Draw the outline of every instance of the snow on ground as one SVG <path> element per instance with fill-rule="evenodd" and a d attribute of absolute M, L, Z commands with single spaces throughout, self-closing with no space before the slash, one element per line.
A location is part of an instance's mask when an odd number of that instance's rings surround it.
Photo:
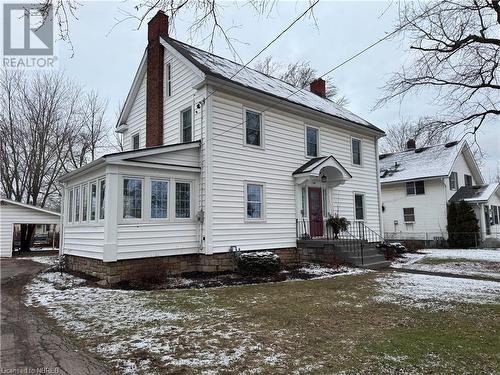
<path fill-rule="evenodd" d="M 302 272 L 310 275 L 314 275 L 313 279 L 318 279 L 329 278 L 337 276 L 348 275 L 354 275 L 369 272 L 370 270 L 355 268 L 344 266 L 340 266 L 337 268 L 325 267 L 315 264 L 310 264 L 298 269 L 299 272 Z"/>
<path fill-rule="evenodd" d="M 35 262 L 52 266 L 57 264 L 59 259 L 58 255 L 53 255 L 55 256 L 41 256 L 21 257 L 15 257 L 15 259 L 28 260 L 34 261 Z"/>
<path fill-rule="evenodd" d="M 477 280 L 429 275 L 404 273 L 395 273 L 379 276 L 376 280 L 380 286 L 378 295 L 374 297 L 375 301 L 396 303 L 409 307 L 434 308 L 438 310 L 450 308 L 452 303 L 462 303 L 495 304 L 500 303 L 500 282 L 492 281 Z"/>
<path fill-rule="evenodd" d="M 394 268 L 412 269 L 430 272 L 438 272 L 464 275 L 479 276 L 483 276 L 500 279 L 500 249 L 425 249 L 417 253 L 410 253 L 404 254 L 404 258 L 398 258 L 390 265 Z M 431 260 L 444 260 L 445 262 L 434 264 L 425 263 L 424 259 Z"/>

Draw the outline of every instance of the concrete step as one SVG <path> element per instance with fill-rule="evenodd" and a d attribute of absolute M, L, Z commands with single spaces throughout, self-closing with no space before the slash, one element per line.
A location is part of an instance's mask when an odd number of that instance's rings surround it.
<path fill-rule="evenodd" d="M 352 262 L 357 265 L 361 265 L 362 263 L 366 264 L 373 263 L 381 262 L 385 261 L 385 257 L 380 254 L 376 254 L 378 255 L 373 255 L 365 256 L 362 258 L 359 256 L 353 256 L 349 257 Z"/>
<path fill-rule="evenodd" d="M 378 269 L 389 268 L 392 262 L 388 261 L 385 260 L 383 261 L 372 263 L 366 263 L 362 265 L 360 265 L 357 267 L 368 269 Z"/>

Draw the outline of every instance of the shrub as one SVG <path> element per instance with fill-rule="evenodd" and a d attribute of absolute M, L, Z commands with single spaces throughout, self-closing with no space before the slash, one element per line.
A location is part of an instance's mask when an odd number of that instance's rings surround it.
<path fill-rule="evenodd" d="M 236 253 L 236 259 L 237 269 L 240 274 L 255 276 L 268 275 L 272 275 L 277 273 L 281 270 L 282 266 L 279 256 L 269 251 L 263 252 L 256 252 Z"/>
<path fill-rule="evenodd" d="M 448 222 L 447 229 L 449 238 L 448 238 L 449 247 L 464 248 L 473 247 L 477 245 L 477 240 L 479 237 L 479 230 L 478 221 L 471 205 L 464 201 L 460 201 L 459 203 L 450 203 L 447 216 Z"/>

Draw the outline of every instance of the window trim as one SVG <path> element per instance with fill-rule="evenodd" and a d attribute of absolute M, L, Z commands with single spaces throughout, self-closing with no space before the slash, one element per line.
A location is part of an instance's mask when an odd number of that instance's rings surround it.
<path fill-rule="evenodd" d="M 122 175 L 120 179 L 119 187 L 120 191 L 119 196 L 120 202 L 119 206 L 119 210 L 120 214 L 119 215 L 120 221 L 124 223 L 137 222 L 141 222 L 145 221 L 145 185 L 146 187 L 145 180 L 145 176 L 126 175 Z M 141 181 L 141 218 L 124 218 L 124 180 L 126 179 L 133 180 L 137 180 Z"/>
<path fill-rule="evenodd" d="M 358 222 L 365 222 L 366 220 L 366 195 L 364 192 L 354 191 L 353 194 L 353 221 Z M 357 219 L 356 216 L 356 196 L 358 195 L 362 196 L 363 210 L 363 219 Z"/>
<path fill-rule="evenodd" d="M 105 178 L 101 178 L 97 179 L 97 209 L 96 218 L 98 222 L 102 222 L 106 220 L 106 195 L 108 188 L 106 178 L 104 177 Z M 101 201 L 101 185 L 103 181 L 105 185 L 104 196 L 102 202 Z M 101 203 L 104 203 L 104 209 L 103 218 L 101 218 Z"/>
<path fill-rule="evenodd" d="M 167 97 L 172 97 L 172 65 L 170 62 L 166 64 L 166 91 Z"/>
<path fill-rule="evenodd" d="M 173 202 L 172 206 L 173 214 L 172 216 L 173 220 L 183 222 L 188 221 L 192 221 L 194 218 L 193 211 L 194 207 L 194 198 L 193 198 L 195 193 L 193 187 L 194 185 L 192 180 L 187 180 L 182 178 L 180 179 L 174 179 L 172 184 L 173 186 L 173 192 L 172 196 Z M 190 204 L 189 217 L 177 217 L 176 206 L 177 199 L 176 195 L 177 189 L 177 183 L 185 183 L 189 184 L 190 188 Z"/>
<path fill-rule="evenodd" d="M 194 137 L 194 110 L 192 105 L 189 106 L 184 108 L 185 109 L 180 110 L 180 142 L 183 143 L 188 143 L 193 141 Z M 183 114 L 188 111 L 191 111 L 191 137 L 190 141 L 185 141 L 184 139 Z"/>
<path fill-rule="evenodd" d="M 265 113 L 255 108 L 248 107 L 244 106 L 243 109 L 243 146 L 258 149 L 265 150 Z M 248 112 L 252 112 L 260 115 L 260 145 L 253 145 L 247 143 L 247 128 L 246 113 Z"/>
<path fill-rule="evenodd" d="M 473 182 L 472 175 L 464 174 L 464 186 L 473 186 Z M 470 185 L 467 185 L 467 176 L 470 180 Z"/>
<path fill-rule="evenodd" d="M 140 134 L 141 133 L 137 132 L 131 135 L 131 150 L 136 150 L 140 149 Z M 134 148 L 134 138 L 137 137 L 138 148 Z"/>
<path fill-rule="evenodd" d="M 409 181 L 405 182 L 405 188 L 406 196 L 411 196 L 426 195 L 425 188 L 425 180 L 416 180 L 414 181 Z M 417 191 L 416 184 L 417 182 L 421 182 L 423 183 L 424 191 L 422 194 L 418 194 Z M 408 193 L 408 184 L 412 184 L 413 186 L 413 193 Z"/>
<path fill-rule="evenodd" d="M 152 176 L 148 178 L 149 183 L 148 184 L 148 208 L 149 214 L 147 218 L 153 222 L 166 222 L 170 221 L 171 215 L 171 211 L 170 213 L 171 207 L 171 186 L 172 184 L 170 178 L 164 178 Z M 167 182 L 167 216 L 164 218 L 152 218 L 152 188 L 153 182 Z M 174 204 L 175 202 L 175 196 L 174 199 Z"/>
<path fill-rule="evenodd" d="M 81 222 L 86 223 L 90 222 L 89 221 L 89 184 L 88 182 L 81 184 L 81 204 L 82 208 L 81 217 Z M 86 202 L 86 209 L 84 209 L 84 202 Z M 86 193 L 85 195 L 84 193 L 84 188 Z M 85 215 L 85 221 L 84 218 L 84 213 Z"/>
<path fill-rule="evenodd" d="M 244 204 L 243 211 L 244 223 L 262 223 L 267 221 L 266 210 L 266 183 L 257 181 L 244 180 L 243 196 L 243 200 Z M 262 187 L 261 200 L 261 218 L 249 218 L 247 214 L 248 196 L 248 185 L 257 185 Z"/>
<path fill-rule="evenodd" d="M 304 127 L 304 151 L 305 157 L 310 159 L 314 158 L 319 157 L 320 153 L 321 137 L 321 129 L 318 127 L 310 125 L 305 124 Z M 317 131 L 317 155 L 315 156 L 308 155 L 308 151 L 307 146 L 308 142 L 307 141 L 307 129 L 309 128 L 316 129 Z"/>
<path fill-rule="evenodd" d="M 458 173 L 453 171 L 453 172 L 450 173 L 449 180 L 449 186 L 450 190 L 455 191 L 459 190 L 458 189 L 459 182 L 458 181 Z M 455 186 L 453 188 L 452 185 L 452 180 L 455 184 Z M 451 177 L 454 176 L 454 178 Z"/>
<path fill-rule="evenodd" d="M 403 222 L 406 224 L 414 224 L 416 221 L 415 207 L 403 207 Z M 413 213 L 411 214 L 405 214 L 405 210 L 408 209 L 412 209 L 413 211 Z M 413 216 L 413 220 L 408 220 L 407 222 L 406 217 L 408 216 Z"/>
<path fill-rule="evenodd" d="M 98 219 L 99 210 L 98 209 L 99 202 L 98 189 L 98 181 L 96 180 L 93 180 L 89 181 L 89 214 L 88 219 L 89 217 L 89 222 L 96 222 Z M 95 216 L 93 220 L 92 217 L 92 207 L 91 209 L 92 201 L 92 186 L 94 185 L 96 186 L 96 190 L 95 213 L 94 211 Z"/>
<path fill-rule="evenodd" d="M 67 217 L 67 221 L 69 224 L 73 224 L 74 222 L 74 191 L 73 187 L 69 189 L 68 190 L 68 210 L 69 214 Z"/>
<path fill-rule="evenodd" d="M 364 165 L 363 156 L 364 158 L 363 145 L 363 139 L 352 136 L 350 138 L 350 143 L 351 161 L 351 165 L 355 167 L 363 167 Z M 359 141 L 360 145 L 360 163 L 358 164 L 354 163 L 353 143 L 353 140 L 355 140 Z"/>

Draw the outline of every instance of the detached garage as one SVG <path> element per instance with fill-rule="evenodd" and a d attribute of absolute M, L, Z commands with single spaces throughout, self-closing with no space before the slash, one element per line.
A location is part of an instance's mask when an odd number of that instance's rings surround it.
<path fill-rule="evenodd" d="M 60 224 L 60 214 L 49 210 L 26 204 L 6 199 L 0 199 L 0 257 L 12 257 L 14 226 L 18 224 L 54 225 Z"/>

